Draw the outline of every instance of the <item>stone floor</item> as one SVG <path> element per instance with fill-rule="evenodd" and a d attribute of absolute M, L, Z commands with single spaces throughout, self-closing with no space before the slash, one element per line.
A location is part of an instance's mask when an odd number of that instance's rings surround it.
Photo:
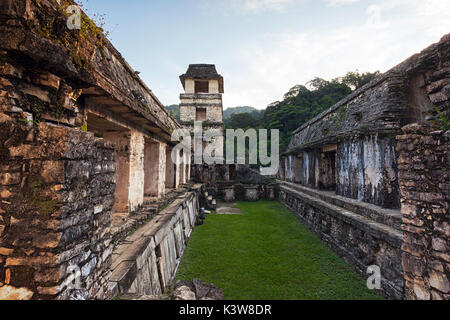
<path fill-rule="evenodd" d="M 216 214 L 222 214 L 220 215 L 231 214 L 242 214 L 243 212 L 237 207 L 237 203 L 218 203 L 217 205 Z"/>

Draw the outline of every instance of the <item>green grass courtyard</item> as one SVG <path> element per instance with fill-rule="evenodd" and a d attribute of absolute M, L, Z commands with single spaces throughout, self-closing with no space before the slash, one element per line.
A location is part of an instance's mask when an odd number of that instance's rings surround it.
<path fill-rule="evenodd" d="M 195 278 L 211 283 L 223 289 L 225 298 L 231 300 L 339 300 L 382 299 L 377 293 L 368 289 L 364 280 L 357 273 L 315 236 L 278 202 L 261 201 L 255 203 L 239 202 L 237 206 L 244 213 L 236 215 L 224 215 L 212 214 L 207 216 L 204 225 L 195 227 L 176 280 L 191 280 Z"/>

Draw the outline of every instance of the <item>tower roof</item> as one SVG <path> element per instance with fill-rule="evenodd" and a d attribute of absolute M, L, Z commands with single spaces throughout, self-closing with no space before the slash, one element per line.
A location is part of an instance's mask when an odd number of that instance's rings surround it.
<path fill-rule="evenodd" d="M 219 92 L 224 93 L 223 78 L 219 73 L 218 75 L 216 68 L 214 64 L 190 64 L 186 73 L 180 76 L 180 79 L 185 89 L 185 79 L 202 80 L 219 80 Z"/>

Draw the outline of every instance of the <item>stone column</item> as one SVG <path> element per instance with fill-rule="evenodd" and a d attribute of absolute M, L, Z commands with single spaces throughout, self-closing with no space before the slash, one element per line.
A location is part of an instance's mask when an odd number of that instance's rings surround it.
<path fill-rule="evenodd" d="M 246 201 L 255 201 L 259 200 L 258 195 L 258 186 L 256 185 L 246 185 L 244 186 L 245 192 L 245 197 Z"/>
<path fill-rule="evenodd" d="M 145 146 L 145 185 L 144 192 L 146 196 L 153 196 L 159 198 L 163 197 L 165 193 L 166 169 L 166 144 L 159 142 L 147 140 Z"/>
<path fill-rule="evenodd" d="M 132 130 L 131 132 L 130 145 L 130 173 L 129 188 L 128 193 L 129 211 L 131 212 L 135 211 L 143 204 L 144 200 L 144 150 L 145 142 L 143 134 L 140 132 Z"/>
<path fill-rule="evenodd" d="M 114 212 L 128 212 L 129 200 L 130 163 L 130 136 L 129 132 L 124 132 L 118 131 L 116 132 L 105 132 L 103 136 L 104 139 L 113 143 L 115 152 L 115 163 L 116 167 L 115 176 L 116 183 Z"/>
<path fill-rule="evenodd" d="M 235 201 L 235 197 L 234 186 L 225 186 L 224 189 L 224 198 L 225 202 L 233 202 Z"/>
<path fill-rule="evenodd" d="M 182 168 L 181 159 L 182 159 L 180 151 L 177 151 L 176 153 L 175 172 L 175 188 L 177 188 L 180 186 L 182 177 Z"/>
<path fill-rule="evenodd" d="M 166 149 L 167 145 L 164 143 L 159 143 L 159 153 L 158 184 L 158 198 L 163 197 L 165 196 L 166 180 L 166 165 L 167 167 L 166 159 L 167 161 L 166 153 Z"/>
<path fill-rule="evenodd" d="M 180 184 L 186 184 L 186 157 L 184 151 L 182 155 L 180 155 Z"/>
<path fill-rule="evenodd" d="M 171 188 L 169 189 L 175 188 L 176 182 L 175 184 L 176 175 L 175 164 L 172 158 L 172 149 L 166 147 L 166 188 Z"/>
<path fill-rule="evenodd" d="M 191 156 L 189 154 L 185 153 L 184 157 L 185 167 L 185 183 L 189 183 L 191 179 L 190 180 L 191 172 Z"/>

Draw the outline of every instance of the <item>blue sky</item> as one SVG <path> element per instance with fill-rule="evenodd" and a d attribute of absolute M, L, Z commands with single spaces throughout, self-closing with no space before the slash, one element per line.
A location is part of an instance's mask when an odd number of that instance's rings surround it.
<path fill-rule="evenodd" d="M 282 99 L 283 94 L 296 84 L 303 84 L 317 76 L 328 80 L 356 69 L 363 71 L 385 71 L 440 39 L 443 35 L 450 32 L 450 0 L 126 0 L 83 0 L 83 5 L 89 15 L 100 14 L 104 16 L 111 41 L 135 70 L 141 71 L 140 76 L 165 105 L 179 103 L 179 94 L 183 91 L 178 76 L 185 72 L 189 63 L 214 63 L 225 79 L 224 108 L 247 105 L 262 109 L 270 103 Z"/>

